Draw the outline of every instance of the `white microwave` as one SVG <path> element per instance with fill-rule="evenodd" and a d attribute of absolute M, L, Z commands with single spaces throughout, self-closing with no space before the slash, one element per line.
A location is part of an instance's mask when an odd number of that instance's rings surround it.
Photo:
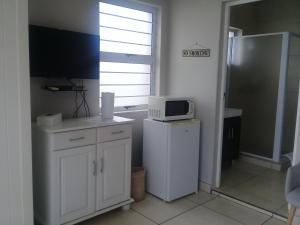
<path fill-rule="evenodd" d="M 148 108 L 148 117 L 151 119 L 162 121 L 181 120 L 186 119 L 190 119 L 194 118 L 195 105 L 191 98 L 183 97 L 165 97 L 151 96 L 149 97 Z"/>

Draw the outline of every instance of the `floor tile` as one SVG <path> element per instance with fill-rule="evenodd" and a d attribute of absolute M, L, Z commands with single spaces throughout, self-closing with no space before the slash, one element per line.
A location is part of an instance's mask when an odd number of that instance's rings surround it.
<path fill-rule="evenodd" d="M 272 200 L 259 196 L 258 196 L 254 193 L 249 192 L 245 192 L 241 190 L 236 189 L 232 189 L 230 190 L 226 190 L 226 194 L 230 196 L 245 202 L 253 205 L 273 212 L 277 210 L 278 208 L 278 206 L 282 205 L 284 202 L 276 200 L 276 198 L 275 198 Z"/>
<path fill-rule="evenodd" d="M 287 174 L 287 170 L 282 171 L 278 171 L 271 169 L 267 169 L 263 170 L 260 174 L 257 175 L 260 176 L 261 176 L 269 178 L 281 180 L 281 182 L 285 183 L 286 176 Z"/>
<path fill-rule="evenodd" d="M 198 206 L 198 207 L 170 220 L 163 224 L 164 225 L 242 225 L 242 223 L 240 223 L 234 220 L 217 213 L 209 209 L 205 208 L 201 206 Z"/>
<path fill-rule="evenodd" d="M 233 187 L 247 181 L 252 178 L 253 178 L 254 175 L 251 173 L 246 171 L 238 170 L 234 170 L 228 169 L 230 170 L 225 170 L 222 174 L 222 184 L 221 189 L 227 188 L 229 187 Z M 232 179 L 233 178 L 235 179 Z"/>
<path fill-rule="evenodd" d="M 252 164 L 241 160 L 236 160 L 233 165 L 230 169 L 241 171 L 243 171 L 249 173 L 253 175 L 261 175 L 267 168 Z"/>
<path fill-rule="evenodd" d="M 262 208 L 275 212 L 279 211 L 281 215 L 285 213 L 285 208 L 280 209 L 286 202 L 284 194 L 285 185 L 286 171 L 281 172 L 266 168 L 262 167 L 249 163 L 237 160 L 232 167 L 224 171 L 223 170 L 222 184 L 218 191 L 238 199 L 249 203 Z"/>
<path fill-rule="evenodd" d="M 262 225 L 285 225 L 286 223 L 280 220 L 273 218 L 269 220 L 265 223 Z"/>
<path fill-rule="evenodd" d="M 284 204 L 280 209 L 276 211 L 276 213 L 282 216 L 287 217 L 288 215 L 288 204 Z"/>
<path fill-rule="evenodd" d="M 150 195 L 146 195 L 146 197 L 144 201 L 139 202 L 132 205 L 132 209 L 143 215 L 148 218 L 158 223 L 161 223 L 174 217 L 198 205 L 189 200 L 183 198 L 172 202 L 170 203 L 165 202 L 155 197 Z"/>
<path fill-rule="evenodd" d="M 125 211 L 121 211 L 123 210 L 119 209 L 99 216 L 95 218 L 89 220 L 78 224 L 79 225 L 130 225 L 155 225 L 155 223 L 142 216 L 135 212 L 131 210 Z"/>
<path fill-rule="evenodd" d="M 270 178 L 262 177 L 256 177 L 242 184 L 230 189 L 226 190 L 226 194 L 228 194 L 236 198 L 250 203 L 269 210 L 274 211 L 278 210 L 282 205 L 286 203 L 284 192 L 284 185 L 278 180 Z"/>
<path fill-rule="evenodd" d="M 242 206 L 238 204 L 220 197 L 218 197 L 206 203 L 204 206 L 218 213 L 219 213 L 236 220 L 246 225 L 256 225 L 263 224 L 263 222 L 267 221 L 270 217 L 266 215 L 244 206 Z"/>
<path fill-rule="evenodd" d="M 196 194 L 194 194 L 187 197 L 186 198 L 197 204 L 202 204 L 216 197 L 216 195 L 214 195 L 207 193 L 203 191 L 200 191 Z"/>

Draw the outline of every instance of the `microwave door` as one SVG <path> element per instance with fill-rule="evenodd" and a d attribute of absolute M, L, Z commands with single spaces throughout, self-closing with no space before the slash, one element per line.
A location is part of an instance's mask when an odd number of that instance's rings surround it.
<path fill-rule="evenodd" d="M 166 105 L 165 116 L 167 117 L 178 116 L 187 115 L 189 112 L 189 102 L 185 100 L 182 100 L 178 101 L 166 101 Z"/>

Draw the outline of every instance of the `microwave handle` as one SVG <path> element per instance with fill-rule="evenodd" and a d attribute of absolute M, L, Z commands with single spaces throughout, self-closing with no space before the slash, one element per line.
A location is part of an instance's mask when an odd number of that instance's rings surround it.
<path fill-rule="evenodd" d="M 188 114 L 193 114 L 194 112 L 195 103 L 194 102 L 189 100 L 188 103 L 189 101 L 189 105 L 190 105 Z"/>

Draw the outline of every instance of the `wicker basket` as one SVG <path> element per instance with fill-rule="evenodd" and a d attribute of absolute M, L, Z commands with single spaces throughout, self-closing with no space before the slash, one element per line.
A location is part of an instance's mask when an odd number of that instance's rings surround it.
<path fill-rule="evenodd" d="M 145 196 L 145 172 L 144 168 L 140 167 L 133 167 L 132 169 L 131 188 L 131 195 L 132 197 L 136 202 L 144 200 Z"/>

